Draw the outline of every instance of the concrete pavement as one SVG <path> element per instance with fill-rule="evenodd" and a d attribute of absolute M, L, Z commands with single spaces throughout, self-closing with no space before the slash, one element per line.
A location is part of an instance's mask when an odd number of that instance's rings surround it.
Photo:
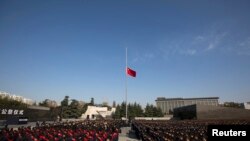
<path fill-rule="evenodd" d="M 138 141 L 140 140 L 136 139 L 136 137 L 134 133 L 130 131 L 132 129 L 129 127 L 122 127 L 121 129 L 121 133 L 119 135 L 119 141 Z"/>

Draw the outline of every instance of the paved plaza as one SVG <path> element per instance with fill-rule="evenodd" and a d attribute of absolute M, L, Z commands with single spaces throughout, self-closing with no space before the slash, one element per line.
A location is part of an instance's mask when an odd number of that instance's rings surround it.
<path fill-rule="evenodd" d="M 121 133 L 119 135 L 119 141 L 138 141 L 136 138 L 135 134 L 130 130 L 132 128 L 128 127 L 122 127 L 121 129 Z"/>

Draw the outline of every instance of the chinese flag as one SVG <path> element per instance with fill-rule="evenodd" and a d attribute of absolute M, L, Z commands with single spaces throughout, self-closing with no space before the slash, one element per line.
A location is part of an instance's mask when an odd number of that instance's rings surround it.
<path fill-rule="evenodd" d="M 127 71 L 126 69 L 127 74 L 133 77 L 136 77 L 136 71 L 133 70 L 127 67 Z"/>

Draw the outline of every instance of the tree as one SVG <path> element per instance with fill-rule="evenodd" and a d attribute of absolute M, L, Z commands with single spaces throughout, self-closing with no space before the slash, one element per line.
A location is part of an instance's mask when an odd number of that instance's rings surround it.
<path fill-rule="evenodd" d="M 124 102 L 122 102 L 120 110 L 120 117 L 125 117 L 126 115 L 126 103 Z"/>
<path fill-rule="evenodd" d="M 93 107 L 94 103 L 94 98 L 92 97 L 90 102 L 90 106 L 91 104 Z"/>
<path fill-rule="evenodd" d="M 136 117 L 135 116 L 135 111 L 133 105 L 132 106 L 129 102 L 128 107 L 128 118 Z"/>
<path fill-rule="evenodd" d="M 136 103 L 132 104 L 128 103 L 128 118 L 140 117 L 143 116 L 143 111 L 140 105 L 135 102 Z M 118 118 L 125 117 L 126 115 L 126 103 L 124 102 L 123 101 L 121 105 L 118 104 L 116 107 L 116 110 L 113 116 L 114 118 Z"/>
<path fill-rule="evenodd" d="M 39 106 L 43 106 L 47 107 L 46 100 L 48 99 L 45 100 L 41 102 L 39 102 Z"/>
<path fill-rule="evenodd" d="M 70 112 L 68 117 L 71 118 L 76 118 L 80 117 L 82 113 L 81 112 L 80 105 L 79 107 L 79 102 L 77 100 L 73 99 L 69 106 L 69 108 Z"/>
<path fill-rule="evenodd" d="M 27 104 L 23 103 L 20 101 L 14 100 L 7 97 L 0 97 L 0 107 L 3 108 L 17 107 L 21 109 L 23 108 L 27 108 Z"/>
<path fill-rule="evenodd" d="M 116 106 L 116 102 L 114 100 L 112 106 L 114 109 Z"/>
<path fill-rule="evenodd" d="M 112 117 L 118 119 L 122 117 L 120 113 L 121 109 L 121 106 L 118 104 L 116 108 L 116 110 L 114 114 L 113 113 Z"/>
<path fill-rule="evenodd" d="M 108 102 L 103 102 L 102 105 L 102 107 L 109 107 Z"/>
<path fill-rule="evenodd" d="M 81 109 L 81 113 L 85 113 L 86 112 L 88 107 L 88 106 L 91 104 L 88 103 L 84 104 L 84 105 Z"/>
<path fill-rule="evenodd" d="M 154 113 L 153 115 L 153 105 L 151 105 L 147 104 L 145 109 L 144 116 L 147 117 L 153 117 Z"/>
<path fill-rule="evenodd" d="M 38 104 L 40 105 L 38 106 L 43 106 L 52 108 L 53 106 L 53 108 L 57 107 L 57 105 L 56 101 L 48 99 L 46 99 Z"/>
<path fill-rule="evenodd" d="M 65 96 L 65 97 L 61 102 L 61 106 L 68 106 L 69 104 L 69 96 Z"/>
<path fill-rule="evenodd" d="M 65 96 L 65 97 L 61 102 L 61 115 L 60 113 L 61 118 L 68 118 L 70 113 L 70 110 L 68 106 L 69 106 L 69 96 Z"/>
<path fill-rule="evenodd" d="M 173 115 L 172 114 L 174 113 L 172 109 L 169 109 L 169 114 Z"/>
<path fill-rule="evenodd" d="M 37 106 L 37 104 L 35 100 L 32 105 L 35 106 Z"/>
<path fill-rule="evenodd" d="M 155 107 L 154 105 L 154 116 L 157 117 L 163 117 L 164 115 L 162 111 L 159 107 Z"/>
<path fill-rule="evenodd" d="M 147 104 L 145 110 L 145 114 L 144 112 L 145 117 L 162 117 L 164 115 L 161 110 L 161 109 L 156 107 L 151 104 L 152 105 Z"/>
<path fill-rule="evenodd" d="M 119 103 L 116 108 L 116 110 L 113 117 L 115 118 L 119 118 L 127 116 L 126 115 L 126 103 L 124 102 L 122 102 L 120 106 Z"/>
<path fill-rule="evenodd" d="M 84 104 L 83 102 L 78 101 L 75 99 L 70 100 L 71 102 L 69 103 L 69 96 L 65 96 L 65 97 L 61 102 L 61 118 L 79 118 L 85 111 L 86 113 L 87 107 L 89 105 L 91 104 Z"/>
<path fill-rule="evenodd" d="M 226 102 L 222 105 L 225 107 L 239 108 L 244 108 L 244 104 L 242 103 L 228 102 Z"/>
<path fill-rule="evenodd" d="M 143 115 L 143 110 L 140 104 L 137 104 L 135 101 L 134 106 L 134 108 L 136 117 L 142 117 Z"/>

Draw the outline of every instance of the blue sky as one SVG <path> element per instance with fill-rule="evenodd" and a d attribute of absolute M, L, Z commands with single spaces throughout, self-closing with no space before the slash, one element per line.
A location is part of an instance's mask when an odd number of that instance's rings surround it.
<path fill-rule="evenodd" d="M 38 101 L 49 99 L 60 101 L 67 95 L 74 99 L 90 101 L 91 96 L 95 98 L 96 103 L 109 102 L 115 101 L 119 103 L 125 100 L 125 48 L 128 48 L 128 66 L 137 71 L 137 78 L 128 77 L 128 102 L 138 102 L 143 105 L 150 103 L 155 104 L 156 97 L 184 97 L 182 98 L 216 96 L 220 97 L 220 102 L 228 101 L 243 102 L 250 101 L 250 15 L 250 2 L 246 0 L 205 0 L 175 1 L 165 0 L 155 1 L 137 0 L 119 1 L 115 0 L 111 1 L 79 0 L 72 1 L 68 0 L 41 1 L 25 0 L 0 0 L 0 90 L 23 96 Z"/>

